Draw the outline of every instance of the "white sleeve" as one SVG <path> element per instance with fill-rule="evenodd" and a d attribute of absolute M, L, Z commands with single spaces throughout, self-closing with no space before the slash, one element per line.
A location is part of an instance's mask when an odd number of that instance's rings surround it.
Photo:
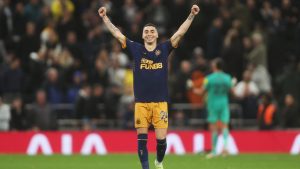
<path fill-rule="evenodd" d="M 259 90 L 257 86 L 254 82 L 250 82 L 250 90 L 251 94 L 258 95 L 259 94 Z"/>
<path fill-rule="evenodd" d="M 243 82 L 239 82 L 234 89 L 235 95 L 238 97 L 243 97 L 244 83 Z"/>

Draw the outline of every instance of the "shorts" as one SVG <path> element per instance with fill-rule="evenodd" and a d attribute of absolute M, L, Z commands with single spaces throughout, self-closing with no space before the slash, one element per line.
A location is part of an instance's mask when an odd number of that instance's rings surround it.
<path fill-rule="evenodd" d="M 210 123 L 217 123 L 215 122 L 220 121 L 225 124 L 228 124 L 230 119 L 230 115 L 228 106 L 208 106 L 207 108 L 208 112 L 208 116 L 207 121 Z"/>
<path fill-rule="evenodd" d="M 135 120 L 135 128 L 149 128 L 151 124 L 152 124 L 154 128 L 159 128 L 163 129 L 168 128 L 168 106 L 167 102 L 157 102 L 143 103 L 137 102 L 139 103 L 135 103 L 135 116 L 134 114 Z"/>

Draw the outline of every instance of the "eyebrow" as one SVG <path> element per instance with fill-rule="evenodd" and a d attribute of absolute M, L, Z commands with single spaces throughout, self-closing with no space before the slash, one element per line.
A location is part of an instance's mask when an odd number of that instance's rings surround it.
<path fill-rule="evenodd" d="M 154 32 L 156 30 L 154 29 L 146 29 L 143 31 L 150 31 Z"/>

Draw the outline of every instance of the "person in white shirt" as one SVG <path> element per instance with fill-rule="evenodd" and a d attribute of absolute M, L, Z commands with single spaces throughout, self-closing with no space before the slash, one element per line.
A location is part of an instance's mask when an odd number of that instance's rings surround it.
<path fill-rule="evenodd" d="M 0 131 L 8 131 L 9 129 L 9 124 L 11 117 L 10 110 L 10 106 L 4 103 L 2 97 L 0 97 Z"/>
<path fill-rule="evenodd" d="M 252 74 L 250 70 L 246 70 L 243 74 L 243 80 L 238 83 L 234 89 L 235 96 L 236 96 L 240 103 L 242 107 L 243 114 L 243 118 L 251 119 L 256 118 L 257 107 L 258 105 L 258 101 L 257 99 L 260 92 L 259 88 L 258 87 L 255 82 L 251 80 L 252 78 Z"/>
<path fill-rule="evenodd" d="M 248 70 L 246 70 L 243 74 L 243 80 L 239 82 L 236 86 L 234 90 L 235 90 L 235 94 L 239 99 L 243 99 L 251 95 L 253 96 L 257 96 L 259 94 L 259 90 L 256 84 L 252 81 L 251 80 L 252 73 Z"/>

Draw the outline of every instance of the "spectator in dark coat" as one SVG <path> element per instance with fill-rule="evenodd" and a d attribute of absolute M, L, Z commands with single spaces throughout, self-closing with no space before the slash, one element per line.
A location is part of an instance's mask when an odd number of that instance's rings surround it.
<path fill-rule="evenodd" d="M 11 114 L 10 129 L 13 130 L 20 130 L 20 131 L 28 129 L 28 113 L 25 108 L 23 102 L 22 98 L 18 97 L 12 101 L 11 108 Z"/>
<path fill-rule="evenodd" d="M 208 32 L 207 47 L 207 56 L 209 60 L 213 59 L 220 56 L 220 54 L 222 47 L 223 39 L 222 30 L 222 26 L 223 22 L 221 18 L 215 18 L 213 21 L 212 25 Z"/>
<path fill-rule="evenodd" d="M 285 95 L 284 106 L 281 113 L 282 117 L 282 121 L 284 129 L 285 128 L 293 128 L 300 127 L 300 123 L 299 125 L 300 119 L 300 114 L 297 103 L 293 95 L 289 94 Z"/>

